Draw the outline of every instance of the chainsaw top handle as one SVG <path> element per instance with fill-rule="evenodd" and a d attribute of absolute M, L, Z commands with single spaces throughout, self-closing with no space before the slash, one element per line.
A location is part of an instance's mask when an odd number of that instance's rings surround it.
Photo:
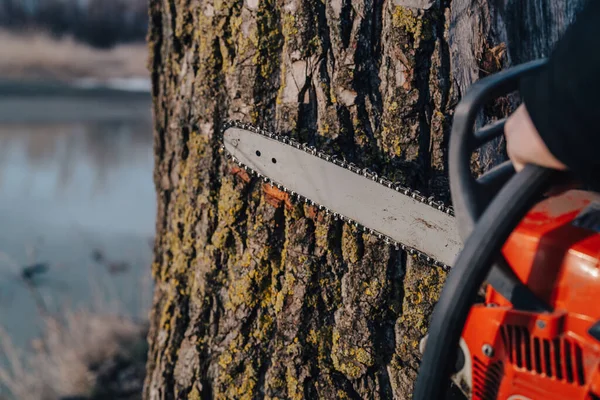
<path fill-rule="evenodd" d="M 532 62 L 517 66 L 487 77 L 473 84 L 456 108 L 450 140 L 449 155 L 449 170 L 452 200 L 461 236 L 464 242 L 468 238 L 480 216 L 500 189 L 513 176 L 515 171 L 511 162 L 507 161 L 486 173 L 478 181 L 472 176 L 470 161 L 473 151 L 503 134 L 506 118 L 484 127 L 478 131 L 474 131 L 474 126 L 483 106 L 491 100 L 517 90 L 521 78 L 536 72 L 545 65 L 545 60 L 537 60 Z M 526 175 L 532 174 L 536 167 L 529 167 L 527 171 L 522 171 Z"/>
<path fill-rule="evenodd" d="M 470 308 L 475 301 L 477 293 L 494 264 L 494 271 L 499 269 L 498 265 L 506 265 L 501 254 L 502 247 L 511 233 L 544 191 L 549 187 L 555 172 L 538 166 L 528 165 L 517 175 L 510 161 L 505 162 L 477 180 L 473 177 L 470 167 L 471 156 L 474 150 L 504 133 L 504 119 L 474 132 L 474 126 L 483 105 L 493 99 L 516 90 L 521 78 L 537 71 L 544 66 L 545 60 L 538 60 L 512 68 L 485 78 L 474 84 L 456 108 L 450 141 L 449 156 L 449 166 L 451 193 L 460 234 L 465 242 L 464 246 L 448 276 L 439 300 L 434 309 L 413 399 L 418 400 L 442 399 L 447 391 L 452 366 L 455 360 L 460 339 Z"/>

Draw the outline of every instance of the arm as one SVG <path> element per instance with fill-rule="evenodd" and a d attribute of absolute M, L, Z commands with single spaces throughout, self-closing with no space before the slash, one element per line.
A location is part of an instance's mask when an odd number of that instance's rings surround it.
<path fill-rule="evenodd" d="M 525 102 L 509 119 L 506 126 L 506 133 L 508 153 L 518 170 L 525 163 L 532 163 L 556 169 L 570 168 L 579 178 L 587 181 L 596 179 L 600 170 L 600 0 L 591 0 L 557 44 L 549 60 L 546 68 L 539 74 L 523 81 L 520 89 Z"/>

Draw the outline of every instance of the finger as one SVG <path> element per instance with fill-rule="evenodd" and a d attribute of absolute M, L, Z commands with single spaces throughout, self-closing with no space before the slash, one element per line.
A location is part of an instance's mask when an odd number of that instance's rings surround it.
<path fill-rule="evenodd" d="M 521 171 L 525 166 L 525 164 L 516 160 L 512 160 L 513 165 L 517 173 Z"/>

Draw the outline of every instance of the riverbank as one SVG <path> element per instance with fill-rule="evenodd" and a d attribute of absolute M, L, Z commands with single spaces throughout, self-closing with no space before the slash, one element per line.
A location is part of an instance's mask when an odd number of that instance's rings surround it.
<path fill-rule="evenodd" d="M 43 33 L 16 33 L 0 30 L 0 43 L 2 43 L 2 57 L 0 57 L 0 77 L 7 80 L 26 80 L 70 82 L 79 81 L 110 82 L 116 79 L 141 80 L 148 80 L 148 72 L 146 67 L 147 57 L 147 48 L 145 43 L 123 44 L 110 49 L 98 49 L 76 41 L 69 37 L 55 38 Z"/>

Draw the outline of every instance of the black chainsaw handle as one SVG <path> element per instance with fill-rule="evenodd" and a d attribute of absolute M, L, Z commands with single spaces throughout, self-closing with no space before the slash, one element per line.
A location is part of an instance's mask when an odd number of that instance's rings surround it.
<path fill-rule="evenodd" d="M 470 308 L 475 301 L 477 293 L 501 251 L 503 245 L 516 226 L 535 203 L 538 197 L 549 185 L 554 175 L 552 171 L 537 166 L 529 165 L 522 171 L 511 178 L 491 202 L 478 220 L 456 261 L 446 281 L 439 300 L 434 309 L 419 373 L 412 400 L 430 400 L 443 399 L 447 390 L 450 377 L 459 346 L 459 342 Z M 476 354 L 483 350 L 479 349 L 470 349 Z"/>
<path fill-rule="evenodd" d="M 476 181 L 470 170 L 471 153 L 479 146 L 504 133 L 503 121 L 474 132 L 474 127 L 478 114 L 485 103 L 494 98 L 516 90 L 520 79 L 528 74 L 535 72 L 545 64 L 543 60 L 525 64 L 486 78 L 474 84 L 457 107 L 450 141 L 449 162 L 450 181 L 453 203 L 460 233 L 465 243 L 446 281 L 439 300 L 434 309 L 413 398 L 415 400 L 429 400 L 442 399 L 447 391 L 452 366 L 456 357 L 460 339 L 470 308 L 475 301 L 477 292 L 487 277 L 497 282 L 491 282 L 495 289 L 497 285 L 514 295 L 517 290 L 520 295 L 511 297 L 505 295 L 518 308 L 517 301 L 526 307 L 534 307 L 544 312 L 546 306 L 518 280 L 501 255 L 502 246 L 514 229 L 551 183 L 555 172 L 538 166 L 528 165 L 516 175 L 510 162 L 504 163 Z M 475 353 L 480 349 L 472 349 Z"/>
<path fill-rule="evenodd" d="M 489 124 L 478 130 L 474 130 L 477 117 L 486 103 L 493 99 L 517 90 L 521 79 L 540 70 L 547 62 L 543 59 L 520 65 L 487 77 L 477 82 L 472 86 L 456 108 L 450 141 L 449 158 L 449 170 L 451 193 L 459 232 L 464 242 L 469 237 L 482 213 L 505 184 L 513 177 L 515 172 L 512 162 L 507 161 L 495 167 L 476 180 L 470 170 L 470 163 L 472 152 L 504 133 L 505 119 Z M 515 308 L 523 311 L 542 312 L 552 311 L 550 307 L 520 282 L 520 281 L 500 253 L 489 269 L 487 280 L 496 290 L 512 303 Z M 532 173 L 533 169 L 528 168 L 522 174 Z M 533 175 L 525 181 L 537 179 Z"/>
<path fill-rule="evenodd" d="M 519 82 L 522 78 L 536 72 L 545 65 L 546 60 L 536 60 L 506 70 L 487 77 L 473 84 L 456 108 L 453 123 L 450 139 L 449 156 L 449 173 L 451 184 L 451 195 L 460 234 L 463 240 L 467 239 L 480 215 L 498 191 L 514 174 L 514 169 L 511 163 L 507 161 L 484 175 L 477 181 L 473 176 L 470 166 L 471 155 L 475 149 L 492 140 L 502 135 L 504 131 L 504 120 L 488 125 L 474 132 L 474 126 L 483 106 L 490 100 L 517 90 Z"/>

